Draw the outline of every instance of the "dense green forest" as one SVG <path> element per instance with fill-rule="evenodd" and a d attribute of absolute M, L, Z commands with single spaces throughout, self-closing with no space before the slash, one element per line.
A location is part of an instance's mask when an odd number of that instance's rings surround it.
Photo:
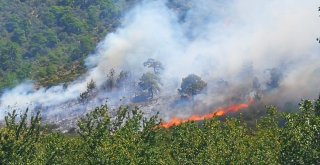
<path fill-rule="evenodd" d="M 83 60 L 89 53 L 94 51 L 95 44 L 103 39 L 106 34 L 113 31 L 119 24 L 122 13 L 130 7 L 136 1 L 116 0 L 15 0 L 0 0 L 0 59 L 1 63 L 0 68 L 0 89 L 16 85 L 25 79 L 37 81 L 44 86 L 49 86 L 70 81 L 85 71 Z"/>
<path fill-rule="evenodd" d="M 97 108 L 78 120 L 77 127 L 72 134 L 62 134 L 58 132 L 50 131 L 49 127 L 44 127 L 39 113 L 30 118 L 26 114 L 18 115 L 14 112 L 5 116 L 5 126 L 0 129 L 0 164 L 309 164 L 320 164 L 320 99 L 313 101 L 306 100 L 301 102 L 299 112 L 294 114 L 280 112 L 274 107 L 269 107 L 266 114 L 257 120 L 254 126 L 248 126 L 241 116 L 230 118 L 215 118 L 200 122 L 191 122 L 167 129 L 160 126 L 161 120 L 156 116 L 146 119 L 138 108 L 128 107 L 119 107 L 116 117 L 111 119 L 108 114 L 109 108 L 106 104 Z"/>

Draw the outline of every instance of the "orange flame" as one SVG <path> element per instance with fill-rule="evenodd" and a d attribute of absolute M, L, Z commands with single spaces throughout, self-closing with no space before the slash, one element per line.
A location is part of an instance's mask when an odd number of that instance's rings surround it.
<path fill-rule="evenodd" d="M 248 102 L 248 103 L 237 104 L 231 105 L 227 107 L 221 107 L 217 109 L 212 113 L 201 116 L 194 115 L 188 118 L 184 119 L 179 118 L 175 117 L 168 122 L 161 123 L 160 127 L 167 128 L 180 125 L 187 122 L 198 121 L 200 121 L 210 119 L 214 117 L 223 116 L 228 113 L 233 112 L 237 112 L 242 109 L 246 109 L 247 108 L 255 102 L 251 99 Z"/>

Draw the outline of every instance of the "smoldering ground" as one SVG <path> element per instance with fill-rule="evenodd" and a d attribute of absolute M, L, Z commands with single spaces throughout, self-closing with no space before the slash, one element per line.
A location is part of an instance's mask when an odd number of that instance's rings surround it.
<path fill-rule="evenodd" d="M 126 13 L 119 28 L 114 32 L 109 34 L 98 44 L 94 54 L 89 55 L 86 61 L 87 73 L 65 87 L 59 85 L 48 88 L 35 89 L 32 83 L 24 83 L 12 89 L 4 91 L 1 97 L 1 116 L 8 110 L 14 107 L 20 109 L 41 107 L 45 113 L 66 116 L 72 113 L 83 112 L 93 107 L 104 103 L 107 97 L 115 106 L 124 95 L 126 101 L 121 102 L 130 103 L 131 98 L 139 92 L 134 89 L 108 92 L 101 88 L 107 80 L 106 76 L 112 67 L 119 73 L 122 70 L 129 71 L 132 75 L 132 84 L 137 83 L 141 75 L 150 70 L 142 65 L 147 59 L 152 58 L 161 62 L 165 68 L 160 76 L 162 84 L 161 91 L 156 97 L 159 102 L 150 104 L 144 108 L 151 112 L 159 111 L 161 116 L 168 119 L 174 116 L 185 116 L 212 111 L 215 107 L 236 102 L 242 102 L 257 95 L 269 104 L 278 104 L 288 102 L 296 103 L 302 98 L 315 98 L 320 92 L 320 67 L 319 46 L 315 39 L 319 33 L 320 21 L 316 12 L 318 4 L 314 1 L 286 0 L 264 0 L 260 1 L 250 0 L 239 1 L 201 0 L 155 0 L 153 1 L 143 1 Z M 198 75 L 209 84 L 205 92 L 195 97 L 191 107 L 189 103 L 180 105 L 178 91 L 182 78 L 192 73 Z M 80 93 L 86 91 L 86 86 L 90 80 L 95 80 L 98 90 L 86 105 L 76 103 Z M 135 84 L 127 87 L 136 88 Z"/>

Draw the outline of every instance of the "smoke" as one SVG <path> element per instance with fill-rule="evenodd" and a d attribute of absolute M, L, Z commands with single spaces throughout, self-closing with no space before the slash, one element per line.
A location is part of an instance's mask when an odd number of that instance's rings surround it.
<path fill-rule="evenodd" d="M 87 84 L 92 79 L 100 90 L 106 81 L 108 72 L 112 68 L 118 71 L 125 70 L 130 72 L 136 81 L 148 68 L 143 67 L 143 62 L 150 58 L 156 59 L 162 63 L 165 69 L 161 75 L 162 87 L 159 103 L 151 106 L 151 111 L 159 111 L 166 120 L 174 115 L 185 116 L 212 109 L 214 106 L 228 102 L 235 102 L 243 100 L 256 94 L 261 94 L 266 101 L 273 104 L 290 101 L 296 102 L 303 98 L 315 98 L 320 92 L 320 67 L 319 46 L 316 39 L 320 25 L 320 21 L 316 12 L 319 4 L 314 1 L 288 0 L 264 0 L 260 1 L 252 0 L 235 1 L 205 0 L 173 0 L 167 1 L 156 0 L 152 1 L 143 1 L 126 13 L 119 28 L 114 32 L 108 35 L 98 45 L 95 52 L 86 59 L 87 73 L 73 82 L 66 88 L 60 85 L 49 88 L 35 89 L 31 82 L 24 83 L 10 90 L 5 91 L 1 97 L 0 118 L 9 107 L 23 109 L 40 107 L 46 109 L 46 113 L 64 116 L 91 108 L 104 102 L 108 98 L 115 102 L 123 96 L 131 97 L 132 93 L 124 92 L 111 92 L 99 91 L 91 100 L 89 104 L 84 105 L 76 103 L 80 93 L 86 91 Z M 177 99 L 177 90 L 180 86 L 181 79 L 192 73 L 198 75 L 208 83 L 207 92 L 196 97 L 196 103 L 189 108 L 173 106 Z"/>

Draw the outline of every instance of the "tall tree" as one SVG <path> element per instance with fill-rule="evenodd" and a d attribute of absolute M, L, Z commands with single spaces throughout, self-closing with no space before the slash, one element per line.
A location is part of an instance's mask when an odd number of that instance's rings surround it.
<path fill-rule="evenodd" d="M 160 92 L 160 79 L 157 75 L 150 72 L 146 72 L 148 73 L 143 74 L 141 78 L 140 77 L 139 87 L 143 90 L 147 90 L 150 98 L 152 99 L 153 98 L 155 94 Z"/>

